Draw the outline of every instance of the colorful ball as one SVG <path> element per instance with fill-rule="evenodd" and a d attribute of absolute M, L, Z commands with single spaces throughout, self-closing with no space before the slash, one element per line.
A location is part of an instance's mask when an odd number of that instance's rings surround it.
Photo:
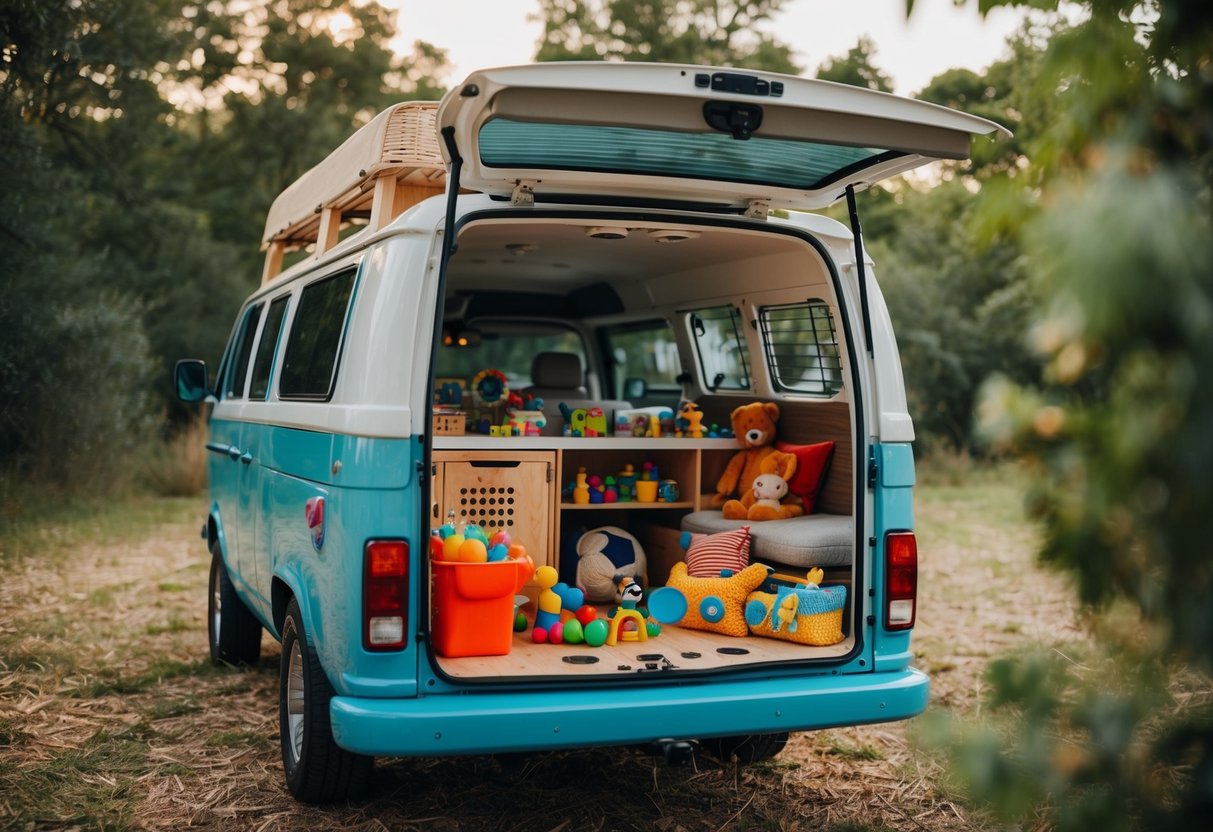
<path fill-rule="evenodd" d="M 650 637 L 655 637 L 661 634 L 661 628 L 660 624 L 654 621 L 648 621 L 646 624 L 647 635 Z"/>
<path fill-rule="evenodd" d="M 575 645 L 583 643 L 585 640 L 583 627 L 580 621 L 573 617 L 564 624 L 563 633 L 563 638 L 566 643 Z"/>
<path fill-rule="evenodd" d="M 488 536 L 483 527 L 477 524 L 472 524 L 467 526 L 464 535 L 468 539 L 476 539 L 487 545 L 489 541 Z"/>
<path fill-rule="evenodd" d="M 503 529 L 493 534 L 489 541 L 491 545 L 501 544 L 508 548 L 511 543 L 511 539 L 509 533 Z"/>
<path fill-rule="evenodd" d="M 560 622 L 556 622 L 549 628 L 548 635 L 549 642 L 553 644 L 561 644 L 564 639 L 563 626 Z"/>
<path fill-rule="evenodd" d="M 469 538 L 464 541 L 459 550 L 459 560 L 463 562 L 480 563 L 485 563 L 488 559 L 487 550 L 484 543 L 480 540 L 475 538 Z"/>
<path fill-rule="evenodd" d="M 525 547 L 521 544 L 516 543 L 508 546 L 507 552 L 510 559 L 520 559 L 526 557 L 527 551 Z"/>
<path fill-rule="evenodd" d="M 609 633 L 609 629 L 606 621 L 599 619 L 595 619 L 584 626 L 583 633 L 585 642 L 592 647 L 601 647 L 606 641 Z"/>
<path fill-rule="evenodd" d="M 489 562 L 496 562 L 503 561 L 508 557 L 507 547 L 501 544 L 496 544 L 489 547 L 487 551 L 487 557 Z"/>
<path fill-rule="evenodd" d="M 528 625 L 528 621 L 526 615 L 520 611 L 516 613 L 516 614 L 513 626 L 514 632 L 524 632 Z"/>
<path fill-rule="evenodd" d="M 455 561 L 459 560 L 459 556 L 460 548 L 466 540 L 462 535 L 455 533 L 446 537 L 443 542 L 443 559 L 449 561 Z"/>
<path fill-rule="evenodd" d="M 587 604 L 578 608 L 575 615 L 583 627 L 598 618 L 596 607 Z"/>
<path fill-rule="evenodd" d="M 547 643 L 548 639 L 548 633 L 546 629 L 537 627 L 532 630 L 533 643 L 540 644 Z"/>
<path fill-rule="evenodd" d="M 430 535 L 430 555 L 431 559 L 440 561 L 444 559 L 444 543 L 442 538 L 437 534 Z"/>

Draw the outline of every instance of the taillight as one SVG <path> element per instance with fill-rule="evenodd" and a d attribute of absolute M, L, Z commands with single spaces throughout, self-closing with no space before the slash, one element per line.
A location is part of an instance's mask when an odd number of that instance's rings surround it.
<path fill-rule="evenodd" d="M 406 629 L 408 592 L 408 543 L 402 540 L 376 540 L 367 542 L 364 552 L 363 614 L 363 645 L 367 650 L 378 651 L 401 649 L 404 645 Z"/>
<path fill-rule="evenodd" d="M 904 630 L 914 627 L 916 612 L 917 568 L 917 552 L 916 539 L 913 531 L 887 532 L 885 539 L 885 629 L 890 630 Z"/>

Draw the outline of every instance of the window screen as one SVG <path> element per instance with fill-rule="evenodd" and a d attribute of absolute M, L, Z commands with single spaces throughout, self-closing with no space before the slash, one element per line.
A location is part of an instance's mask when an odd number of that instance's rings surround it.
<path fill-rule="evenodd" d="M 267 398 L 273 358 L 279 339 L 283 320 L 289 296 L 282 296 L 272 302 L 269 308 L 254 362 L 249 398 L 253 400 L 263 400 Z"/>
<path fill-rule="evenodd" d="M 727 390 L 748 390 L 751 385 L 749 373 L 749 358 L 742 328 L 740 312 L 736 307 L 729 305 L 700 310 L 691 313 L 689 318 L 693 337 L 697 348 L 705 386 L 708 391 Z"/>
<path fill-rule="evenodd" d="M 350 270 L 310 284 L 303 289 L 285 350 L 279 384 L 279 397 L 326 401 L 332 392 L 342 334 L 356 271 Z"/>
<path fill-rule="evenodd" d="M 829 305 L 821 299 L 812 299 L 804 303 L 760 308 L 759 317 L 765 350 L 775 388 L 783 391 L 820 396 L 832 396 L 843 388 L 842 367 L 833 318 Z"/>
<path fill-rule="evenodd" d="M 223 398 L 243 398 L 250 357 L 263 305 L 258 304 L 249 308 L 245 314 L 236 337 L 236 346 L 223 387 Z"/>

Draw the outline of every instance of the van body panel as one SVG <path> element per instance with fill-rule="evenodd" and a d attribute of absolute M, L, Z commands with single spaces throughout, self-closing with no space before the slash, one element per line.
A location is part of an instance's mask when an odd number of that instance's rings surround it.
<path fill-rule="evenodd" d="M 901 98 L 853 86 L 772 73 L 687 66 L 633 63 L 608 65 L 574 62 L 479 70 L 444 98 L 437 115 L 440 129 L 451 128 L 464 163 L 460 182 L 467 188 L 509 196 L 520 181 L 531 183 L 536 192 L 639 196 L 712 201 L 741 205 L 758 199 L 774 207 L 812 209 L 830 205 L 850 186 L 860 189 L 939 158 L 966 158 L 972 135 L 1007 134 L 992 122 L 925 102 Z M 712 123 L 706 110 L 715 106 L 732 123 L 754 121 L 754 127 L 728 135 L 729 125 Z M 451 151 L 444 145 L 440 149 L 449 165 Z"/>
<path fill-rule="evenodd" d="M 456 696 L 429 696 L 414 700 L 334 698 L 330 708 L 334 739 L 341 747 L 364 754 L 455 755 L 649 742 L 661 738 L 698 738 L 730 733 L 758 734 L 904 719 L 926 708 L 929 684 L 926 675 L 912 669 L 899 672 L 850 676 L 785 676 L 695 684 L 585 689 L 572 696 L 562 691 L 485 692 Z"/>
<path fill-rule="evenodd" d="M 889 631 L 884 628 L 885 536 L 889 531 L 914 531 L 912 492 L 916 480 L 911 446 L 907 443 L 887 443 L 873 446 L 873 461 L 876 467 L 876 486 L 874 493 L 875 542 L 871 583 L 875 591 L 875 600 L 871 613 L 876 619 L 873 626 L 874 664 L 877 672 L 893 672 L 908 667 L 913 658 L 910 646 L 911 630 Z"/>

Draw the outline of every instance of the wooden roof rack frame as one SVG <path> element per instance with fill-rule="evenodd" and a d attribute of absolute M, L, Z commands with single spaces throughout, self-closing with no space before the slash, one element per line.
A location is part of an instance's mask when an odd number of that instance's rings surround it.
<path fill-rule="evenodd" d="M 270 282 L 281 272 L 285 252 L 312 246 L 311 258 L 320 256 L 338 244 L 341 229 L 355 223 L 365 223 L 364 232 L 381 230 L 407 208 L 428 197 L 444 192 L 447 174 L 439 149 L 435 123 L 438 101 L 408 101 L 388 108 L 351 136 L 320 163 L 302 175 L 275 199 L 268 213 L 262 240 L 266 253 L 261 284 Z"/>

